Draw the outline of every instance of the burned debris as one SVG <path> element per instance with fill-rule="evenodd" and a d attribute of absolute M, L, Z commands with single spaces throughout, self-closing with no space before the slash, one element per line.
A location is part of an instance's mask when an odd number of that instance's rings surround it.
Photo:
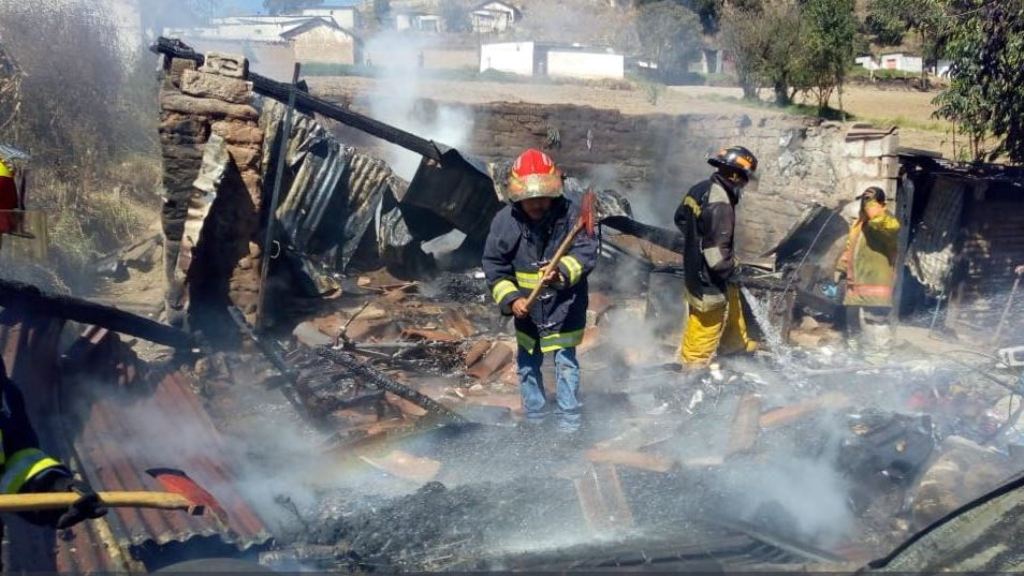
<path fill-rule="evenodd" d="M 894 197 L 900 228 L 894 320 L 900 340 L 878 357 L 848 344 L 847 313 L 834 273 L 851 228 L 838 203 L 812 203 L 787 232 L 762 231 L 775 247 L 762 254 L 745 254 L 736 278 L 750 331 L 767 349 L 694 368 L 678 364 L 686 279 L 683 234 L 635 219 L 628 194 L 593 187 L 585 175 L 571 173 L 558 185 L 573 199 L 596 192 L 598 255 L 579 343 L 585 424 L 578 434 L 559 434 L 549 422 L 527 423 L 518 382 L 520 341 L 494 308 L 492 289 L 479 266 L 492 219 L 508 200 L 509 160 L 489 161 L 392 127 L 255 73 L 241 56 L 199 53 L 164 38 L 153 49 L 164 57 L 160 128 L 166 195 L 162 212 L 166 326 L 78 299 L 50 296 L 14 282 L 0 281 L 1 334 L 17 376 L 60 399 L 61 423 L 49 436 L 68 445 L 78 471 L 109 490 L 157 489 L 140 471 L 161 465 L 186 470 L 223 503 L 227 520 L 121 509 L 59 542 L 55 567 L 147 571 L 189 557 L 234 557 L 277 570 L 383 571 L 649 569 L 853 569 L 881 556 L 1021 471 L 1024 389 L 1018 344 L 1021 303 L 1016 301 L 1016 195 L 1022 174 L 992 167 L 961 167 L 897 149 L 895 133 L 854 126 L 833 143 L 849 159 L 850 186 L 877 185 Z M 331 122 L 343 123 L 423 155 L 413 179 L 405 182 L 383 160 L 340 139 Z M 146 269 L 159 241 L 151 237 L 108 257 L 102 265 L 115 279 Z M 806 134 L 788 133 L 780 144 L 778 174 L 799 177 Z M 182 349 L 163 364 L 143 362 L 114 332 Z M 59 362 L 67 378 L 48 378 L 58 368 L 57 339 L 65 319 L 89 325 Z M 273 175 L 283 172 L 278 204 L 272 209 Z M 285 101 L 298 90 L 289 131 Z M 1003 347 L 1001 362 L 975 357 Z M 968 339 L 979 330 L 990 336 L 980 348 Z M 26 357 L 50 372 L 31 375 Z"/>

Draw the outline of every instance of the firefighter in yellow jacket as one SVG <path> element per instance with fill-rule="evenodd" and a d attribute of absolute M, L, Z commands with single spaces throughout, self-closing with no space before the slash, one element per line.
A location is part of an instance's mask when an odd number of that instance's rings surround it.
<path fill-rule="evenodd" d="M 900 224 L 887 210 L 885 192 L 879 187 L 869 187 L 857 198 L 860 202 L 859 216 L 851 225 L 845 248 L 837 264 L 836 271 L 837 283 L 845 279 L 846 287 L 843 303 L 847 308 L 848 329 L 851 335 L 861 335 L 868 346 L 882 348 L 889 344 L 891 337 L 888 319 L 893 302 L 893 290 Z"/>
<path fill-rule="evenodd" d="M 696 368 L 708 365 L 715 355 L 754 351 L 757 345 L 748 335 L 738 287 L 735 283 L 736 261 L 734 254 L 736 207 L 743 189 L 757 169 L 757 159 L 748 149 L 738 146 L 722 149 L 708 159 L 708 163 L 717 168 L 716 174 L 690 188 L 675 214 L 675 223 L 685 237 L 684 268 L 688 317 L 681 345 L 683 367 Z"/>

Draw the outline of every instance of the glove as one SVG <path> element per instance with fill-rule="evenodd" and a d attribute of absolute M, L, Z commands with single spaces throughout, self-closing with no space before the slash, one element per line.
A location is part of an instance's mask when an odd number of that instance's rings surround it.
<path fill-rule="evenodd" d="M 32 482 L 22 491 L 35 493 L 50 492 L 74 492 L 81 497 L 65 510 L 50 510 L 26 513 L 22 516 L 32 524 L 54 527 L 58 529 L 64 529 L 75 525 L 87 519 L 94 519 L 104 516 L 108 511 L 102 504 L 98 496 L 88 483 L 74 478 L 66 472 L 54 471 L 39 478 Z"/>
<path fill-rule="evenodd" d="M 64 529 L 75 525 L 87 519 L 96 519 L 106 515 L 107 509 L 100 500 L 99 496 L 88 483 L 71 477 L 61 476 L 54 483 L 54 492 L 72 491 L 79 495 L 79 499 L 60 515 L 55 524 L 56 529 Z"/>

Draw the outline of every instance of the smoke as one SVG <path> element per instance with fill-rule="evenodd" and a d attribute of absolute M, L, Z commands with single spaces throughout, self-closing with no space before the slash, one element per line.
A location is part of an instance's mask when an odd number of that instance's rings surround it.
<path fill-rule="evenodd" d="M 365 45 L 365 53 L 368 64 L 372 65 L 377 73 L 377 80 L 373 90 L 360 96 L 359 103 L 370 110 L 372 117 L 422 137 L 457 148 L 465 146 L 472 132 L 473 118 L 465 109 L 442 105 L 433 110 L 423 110 L 421 100 L 426 79 L 421 64 L 426 52 L 438 42 L 427 36 L 386 30 L 374 36 Z M 396 146 L 388 146 L 385 158 L 399 177 L 412 180 L 422 158 L 415 153 Z"/>

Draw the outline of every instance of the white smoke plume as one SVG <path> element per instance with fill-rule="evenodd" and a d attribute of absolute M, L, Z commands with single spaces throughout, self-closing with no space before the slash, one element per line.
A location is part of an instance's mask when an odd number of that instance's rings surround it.
<path fill-rule="evenodd" d="M 427 118 L 416 108 L 423 94 L 423 85 L 427 81 L 421 63 L 425 52 L 437 42 L 427 36 L 404 32 L 384 31 L 371 38 L 365 45 L 366 57 L 377 73 L 377 81 L 373 90 L 361 96 L 360 104 L 369 110 L 372 117 L 422 137 L 457 148 L 465 146 L 472 132 L 473 120 L 469 114 L 457 108 L 440 105 L 434 118 Z M 421 159 L 419 155 L 396 146 L 389 146 L 387 160 L 398 175 L 408 180 L 413 177 Z"/>

